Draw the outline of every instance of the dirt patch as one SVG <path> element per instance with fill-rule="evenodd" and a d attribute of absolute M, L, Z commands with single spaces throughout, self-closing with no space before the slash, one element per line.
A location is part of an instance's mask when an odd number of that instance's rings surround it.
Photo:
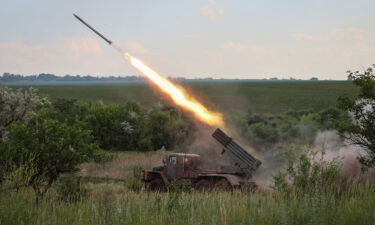
<path fill-rule="evenodd" d="M 140 152 L 126 152 L 118 153 L 114 160 L 106 163 L 96 163 L 92 162 L 88 163 L 85 163 L 80 166 L 81 170 L 78 175 L 82 176 L 95 177 L 102 177 L 118 179 L 123 179 L 128 177 L 132 175 L 132 168 L 135 166 L 140 166 L 145 169 L 149 169 L 157 164 L 161 164 L 163 159 L 167 153 L 164 151 L 158 151 L 154 152 L 148 152 L 144 153 Z"/>

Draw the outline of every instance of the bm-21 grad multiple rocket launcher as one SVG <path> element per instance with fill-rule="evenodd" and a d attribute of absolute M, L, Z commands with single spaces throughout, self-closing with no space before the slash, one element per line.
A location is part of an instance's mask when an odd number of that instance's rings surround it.
<path fill-rule="evenodd" d="M 183 183 L 187 182 L 193 185 L 193 187 L 199 190 L 208 190 L 214 188 L 228 190 L 246 185 L 247 184 L 254 186 L 255 185 L 250 179 L 253 174 L 262 163 L 241 147 L 229 137 L 220 129 L 216 129 L 212 136 L 224 146 L 222 154 L 226 154 L 231 158 L 234 163 L 233 168 L 222 168 L 210 170 L 200 168 L 203 162 L 200 159 L 200 155 L 196 154 L 176 153 L 170 154 L 167 159 L 163 161 L 163 165 L 155 167 L 150 171 L 144 171 L 144 175 L 143 180 L 149 190 L 164 190 L 170 185 L 172 180 L 176 180 L 179 182 Z M 113 43 L 78 16 L 73 14 L 77 19 L 103 39 L 110 45 Z"/>
<path fill-rule="evenodd" d="M 214 189 L 225 190 L 230 190 L 241 187 L 247 187 L 254 188 L 256 187 L 255 183 L 251 180 L 252 175 L 258 168 L 261 164 L 261 161 L 255 158 L 240 146 L 231 138 L 226 135 L 223 131 L 218 128 L 212 135 L 223 147 L 222 154 L 227 154 L 232 160 L 233 164 L 231 168 L 205 169 L 201 168 L 203 161 L 200 160 L 200 155 L 196 154 L 178 153 L 172 153 L 163 161 L 163 165 L 157 166 L 150 171 L 143 171 L 144 174 L 143 179 L 148 190 L 153 191 L 162 191 L 166 190 L 173 180 L 174 180 L 181 184 L 190 184 L 196 189 L 201 191 Z"/>

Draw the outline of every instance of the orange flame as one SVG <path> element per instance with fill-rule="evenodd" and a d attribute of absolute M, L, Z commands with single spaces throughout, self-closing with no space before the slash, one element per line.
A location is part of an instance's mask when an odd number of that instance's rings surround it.
<path fill-rule="evenodd" d="M 199 120 L 208 124 L 212 126 L 223 126 L 223 119 L 221 114 L 214 112 L 210 111 L 204 106 L 199 102 L 191 96 L 181 87 L 179 87 L 171 81 L 156 72 L 146 65 L 140 60 L 134 57 L 127 53 L 123 53 L 125 59 L 129 61 L 132 65 L 151 81 L 163 92 L 168 95 L 174 102 L 176 104 L 193 113 Z"/>

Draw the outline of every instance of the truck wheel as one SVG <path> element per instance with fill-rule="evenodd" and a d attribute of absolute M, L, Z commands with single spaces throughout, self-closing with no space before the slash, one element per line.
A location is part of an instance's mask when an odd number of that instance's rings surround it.
<path fill-rule="evenodd" d="M 249 182 L 248 187 L 250 192 L 254 192 L 258 190 L 258 185 L 254 182 Z"/>
<path fill-rule="evenodd" d="M 256 183 L 251 181 L 252 182 L 249 182 L 245 183 L 242 187 L 241 185 L 241 189 L 247 192 L 252 193 L 256 192 L 258 189 L 258 187 Z"/>
<path fill-rule="evenodd" d="M 232 190 L 232 186 L 231 185 L 227 180 L 228 179 L 223 178 L 219 180 L 215 183 L 214 187 L 216 190 L 225 191 L 230 191 Z"/>
<path fill-rule="evenodd" d="M 201 192 L 203 192 L 211 190 L 212 187 L 211 182 L 205 179 L 202 179 L 198 181 L 195 185 L 195 189 Z"/>
<path fill-rule="evenodd" d="M 157 178 L 152 180 L 151 181 L 147 186 L 147 190 L 152 191 L 157 191 L 162 192 L 166 190 L 166 188 L 164 183 L 161 178 Z"/>

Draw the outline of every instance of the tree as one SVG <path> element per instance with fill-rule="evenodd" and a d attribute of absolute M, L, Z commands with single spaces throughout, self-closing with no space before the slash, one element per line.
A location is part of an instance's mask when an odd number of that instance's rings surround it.
<path fill-rule="evenodd" d="M 145 132 L 141 141 L 140 146 L 144 150 L 157 150 L 163 147 L 169 150 L 173 149 L 176 145 L 181 143 L 185 141 L 189 135 L 191 128 L 186 120 L 183 116 L 181 112 L 171 107 L 165 107 L 158 105 L 160 106 L 154 106 L 147 114 L 146 120 L 144 126 Z"/>
<path fill-rule="evenodd" d="M 39 98 L 35 89 L 31 88 L 27 90 L 23 91 L 21 89 L 15 90 L 7 87 L 0 84 L 0 139 L 4 136 L 6 128 L 14 122 L 23 122 L 27 121 L 29 117 L 35 113 L 37 109 L 45 105 L 47 105 L 50 103 L 44 98 Z"/>
<path fill-rule="evenodd" d="M 361 73 L 357 71 L 356 72 L 348 71 L 349 77 L 352 77 L 354 84 L 359 87 L 359 92 L 358 96 L 354 98 L 350 98 L 347 96 L 341 96 L 339 99 L 339 108 L 340 108 L 348 112 L 345 119 L 336 121 L 337 128 L 341 135 L 355 145 L 359 146 L 365 150 L 366 154 L 361 154 L 358 158 L 361 164 L 366 168 L 370 168 L 375 167 L 375 76 L 374 71 L 375 65 L 374 65 Z"/>
<path fill-rule="evenodd" d="M 82 129 L 80 126 L 70 125 L 63 123 L 51 118 L 48 109 L 42 109 L 36 115 L 32 116 L 27 124 L 18 123 L 14 123 L 9 127 L 7 135 L 0 144 L 0 172 L 10 172 L 15 168 L 19 168 L 31 163 L 31 167 L 33 171 L 25 185 L 30 186 L 35 190 L 37 203 L 62 173 L 68 173 L 78 171 L 78 165 L 90 159 L 98 148 L 96 144 L 92 144 L 92 138 L 88 131 Z"/>
<path fill-rule="evenodd" d="M 92 131 L 93 136 L 101 148 L 109 150 L 109 149 L 114 150 L 124 149 L 128 150 L 132 147 L 134 147 L 134 142 L 138 142 L 135 130 L 139 122 L 139 119 L 142 115 L 139 105 L 136 103 L 131 101 L 123 105 L 112 104 L 106 105 L 101 102 L 88 103 L 78 104 L 75 111 L 76 120 L 82 121 L 87 129 Z"/>
<path fill-rule="evenodd" d="M 85 103 L 79 102 L 75 100 L 61 99 L 55 99 L 52 103 L 53 112 L 51 116 L 58 121 L 70 124 L 81 124 L 81 126 L 90 131 L 93 136 L 94 140 L 102 149 L 109 150 L 143 150 L 141 151 L 156 150 L 164 147 L 168 149 L 173 149 L 175 145 L 183 142 L 188 136 L 190 129 L 188 121 L 183 116 L 181 112 L 171 107 L 156 106 L 147 111 L 141 108 L 137 102 L 129 101 L 122 105 L 116 104 L 105 104 L 101 101 Z"/>

